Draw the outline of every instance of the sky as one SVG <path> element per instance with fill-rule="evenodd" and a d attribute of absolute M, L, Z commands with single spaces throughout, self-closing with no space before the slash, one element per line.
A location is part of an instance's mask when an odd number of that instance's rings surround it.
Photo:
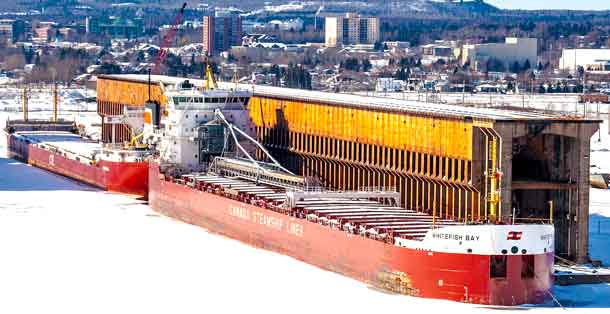
<path fill-rule="evenodd" d="M 485 1 L 501 8 L 512 9 L 561 9 L 584 10 L 610 10 L 610 1 L 606 0 L 532 0 L 487 0 Z"/>

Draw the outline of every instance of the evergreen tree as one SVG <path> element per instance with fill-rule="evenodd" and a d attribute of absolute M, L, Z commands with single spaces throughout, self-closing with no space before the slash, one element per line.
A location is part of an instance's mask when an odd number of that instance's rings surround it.
<path fill-rule="evenodd" d="M 516 73 L 520 73 L 521 69 L 521 67 L 518 61 L 515 61 L 512 65 L 510 69 L 511 72 Z"/>
<path fill-rule="evenodd" d="M 22 52 L 24 56 L 26 64 L 31 64 L 33 60 L 34 56 L 32 49 L 25 49 L 25 47 L 22 47 Z"/>
<path fill-rule="evenodd" d="M 361 67 L 363 72 L 367 72 L 373 67 L 368 59 L 364 59 L 363 61 L 362 59 L 362 63 Z"/>
<path fill-rule="evenodd" d="M 470 66 L 470 60 L 467 60 L 462 67 L 463 70 L 465 71 L 469 70 Z"/>
<path fill-rule="evenodd" d="M 401 68 L 397 70 L 394 76 L 395 79 L 399 80 L 403 80 L 404 74 L 404 68 Z"/>
<path fill-rule="evenodd" d="M 580 66 L 578 66 L 577 70 L 579 78 L 583 78 L 584 76 L 585 71 L 584 67 Z"/>

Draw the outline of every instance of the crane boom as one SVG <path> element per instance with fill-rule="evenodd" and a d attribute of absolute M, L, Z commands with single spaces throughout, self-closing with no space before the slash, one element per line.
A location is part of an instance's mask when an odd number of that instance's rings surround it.
<path fill-rule="evenodd" d="M 188 3 L 184 2 L 179 12 L 176 16 L 173 24 L 169 31 L 164 35 L 160 48 L 159 52 L 155 60 L 152 71 L 153 74 L 159 74 L 159 70 L 161 65 L 167 56 L 167 49 L 171 44 L 174 39 L 176 32 L 177 27 L 181 20 L 184 14 L 184 11 Z"/>

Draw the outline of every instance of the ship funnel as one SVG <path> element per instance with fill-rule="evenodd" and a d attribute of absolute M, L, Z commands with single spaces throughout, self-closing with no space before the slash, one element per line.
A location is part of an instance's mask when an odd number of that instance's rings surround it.
<path fill-rule="evenodd" d="M 144 123 L 152 125 L 155 128 L 159 128 L 160 122 L 160 104 L 156 101 L 152 101 L 151 88 L 151 68 L 148 71 L 148 100 L 144 104 L 145 109 L 144 116 Z"/>
<path fill-rule="evenodd" d="M 145 102 L 145 106 L 144 121 L 145 124 L 150 124 L 155 128 L 159 128 L 160 124 L 160 103 L 156 102 L 150 100 Z"/>

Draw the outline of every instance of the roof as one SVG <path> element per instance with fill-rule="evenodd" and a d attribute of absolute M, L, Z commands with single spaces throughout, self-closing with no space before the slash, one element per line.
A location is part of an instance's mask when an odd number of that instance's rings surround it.
<path fill-rule="evenodd" d="M 459 119 L 476 119 L 490 121 L 516 121 L 539 122 L 558 122 L 599 123 L 599 120 L 578 117 L 527 111 L 523 111 L 487 108 L 480 108 L 397 99 L 382 97 L 315 91 L 248 84 L 239 84 L 238 88 L 251 90 L 254 96 L 261 96 L 282 99 L 287 99 L 329 104 L 343 106 L 349 106 L 386 111 L 402 112 L 423 115 Z M 119 80 L 148 83 L 148 76 L 141 74 L 122 74 L 120 75 L 99 75 L 101 79 Z M 150 78 L 153 83 L 175 84 L 186 78 L 154 75 Z M 190 82 L 197 86 L 203 86 L 205 80 L 188 78 Z M 235 83 L 219 82 L 220 88 L 234 88 Z"/>

